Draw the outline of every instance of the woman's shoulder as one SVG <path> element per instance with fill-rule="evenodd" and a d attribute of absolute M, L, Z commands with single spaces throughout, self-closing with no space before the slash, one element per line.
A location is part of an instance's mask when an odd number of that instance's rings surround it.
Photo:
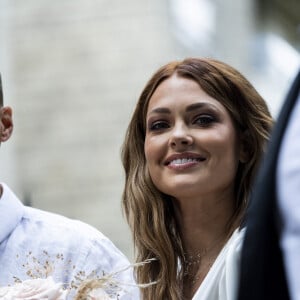
<path fill-rule="evenodd" d="M 239 273 L 239 265 L 241 253 L 242 246 L 245 230 L 243 229 L 236 229 L 232 234 L 213 265 L 207 276 L 201 285 L 194 297 L 193 300 L 208 300 L 212 299 L 223 300 L 230 300 L 235 299 L 237 284 Z"/>
<path fill-rule="evenodd" d="M 237 228 L 233 233 L 227 243 L 228 250 L 228 254 L 232 253 L 231 252 L 231 251 L 235 251 L 237 253 L 241 252 L 243 242 L 245 234 L 245 228 Z"/>
<path fill-rule="evenodd" d="M 225 256 L 225 275 L 226 273 L 229 277 L 231 273 L 232 274 L 236 275 L 239 271 L 239 267 L 242 249 L 245 232 L 245 231 L 244 227 L 243 229 L 237 228 L 233 233 L 226 246 L 227 250 Z"/>
<path fill-rule="evenodd" d="M 245 229 L 243 227 L 242 229 L 238 228 L 233 233 L 230 239 L 227 244 L 228 249 L 227 250 L 225 258 L 225 262 L 222 276 L 221 277 L 219 285 L 219 292 L 222 296 L 218 299 L 224 299 L 228 300 L 235 299 L 236 295 L 238 281 L 240 269 L 240 262 L 243 243 L 245 233 Z"/>

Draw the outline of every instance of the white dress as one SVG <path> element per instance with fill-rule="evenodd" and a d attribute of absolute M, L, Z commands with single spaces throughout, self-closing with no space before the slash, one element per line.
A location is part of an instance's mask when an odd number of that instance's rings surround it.
<path fill-rule="evenodd" d="M 193 300 L 235 300 L 236 298 L 239 270 L 240 258 L 243 239 L 245 230 L 236 229 L 230 238 L 221 251 L 205 278 L 192 299 Z"/>

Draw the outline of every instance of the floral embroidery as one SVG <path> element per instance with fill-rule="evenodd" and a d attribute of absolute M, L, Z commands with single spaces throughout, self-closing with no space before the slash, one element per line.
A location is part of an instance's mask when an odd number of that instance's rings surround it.
<path fill-rule="evenodd" d="M 89 275 L 84 271 L 78 270 L 71 282 L 67 284 L 64 282 L 56 283 L 54 279 L 55 269 L 61 271 L 66 269 L 66 276 L 72 270 L 76 270 L 76 266 L 70 261 L 65 261 L 63 254 L 57 254 L 52 258 L 47 251 L 42 251 L 43 255 L 38 259 L 30 252 L 25 256 L 26 262 L 21 264 L 28 279 L 22 281 L 19 277 L 14 277 L 14 284 L 4 287 L 0 287 L 0 300 L 30 300 L 37 299 L 41 300 L 45 299 L 50 300 L 65 300 L 71 295 L 74 300 L 118 300 L 122 294 L 130 293 L 127 287 L 143 288 L 156 283 L 152 282 L 148 284 L 141 285 L 125 282 L 121 282 L 117 279 L 117 275 L 133 267 L 138 267 L 151 262 L 151 259 L 144 262 L 130 265 L 111 274 L 107 274 L 102 270 L 102 275 L 98 275 L 95 269 Z M 16 260 L 22 259 L 17 254 Z"/>

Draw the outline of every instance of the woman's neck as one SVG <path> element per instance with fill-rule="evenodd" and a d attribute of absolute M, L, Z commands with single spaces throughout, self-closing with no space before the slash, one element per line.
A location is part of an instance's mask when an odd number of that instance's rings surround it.
<path fill-rule="evenodd" d="M 233 197 L 222 196 L 220 197 L 193 199 L 175 200 L 175 213 L 179 226 L 184 249 L 188 253 L 195 253 L 201 251 L 201 249 L 208 249 L 218 240 L 227 240 L 229 229 L 229 224 L 234 213 L 234 201 Z"/>
<path fill-rule="evenodd" d="M 175 209 L 176 216 L 179 226 L 184 254 L 183 269 L 184 273 L 183 282 L 183 293 L 184 299 L 191 299 L 207 275 L 212 265 L 229 238 L 230 229 L 229 225 L 234 212 L 234 202 L 233 197 L 208 198 L 200 199 L 188 202 L 189 203 L 176 200 Z"/>

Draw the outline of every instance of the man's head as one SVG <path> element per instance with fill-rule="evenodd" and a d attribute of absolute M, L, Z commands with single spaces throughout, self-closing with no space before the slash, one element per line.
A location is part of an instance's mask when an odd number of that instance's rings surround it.
<path fill-rule="evenodd" d="M 12 109 L 9 107 L 7 107 L 3 106 L 3 92 L 2 88 L 1 75 L 0 76 L 0 143 L 3 142 L 4 142 L 9 139 L 12 133 L 13 129 L 12 113 Z"/>
<path fill-rule="evenodd" d="M 2 86 L 1 73 L 0 76 L 0 107 L 4 106 L 3 105 L 3 93 Z"/>

